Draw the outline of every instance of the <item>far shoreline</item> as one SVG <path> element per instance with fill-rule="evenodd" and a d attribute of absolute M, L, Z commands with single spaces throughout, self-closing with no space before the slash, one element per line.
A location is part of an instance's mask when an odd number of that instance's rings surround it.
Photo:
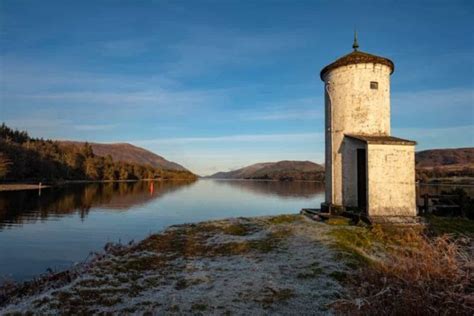
<path fill-rule="evenodd" d="M 41 187 L 37 184 L 17 183 L 8 183 L 6 184 L 0 184 L 0 192 L 7 191 L 13 191 L 32 190 L 36 190 L 43 189 L 51 187 L 51 185 L 43 185 L 42 183 Z"/>
<path fill-rule="evenodd" d="M 227 181 L 243 181 L 264 182 L 278 182 L 285 183 L 304 182 L 321 183 L 325 183 L 324 181 L 314 180 L 288 180 L 268 179 L 256 179 L 236 178 L 215 178 L 203 177 L 198 179 L 202 180 L 206 180 Z"/>
<path fill-rule="evenodd" d="M 191 181 L 188 179 L 139 179 L 137 180 L 71 180 L 56 182 L 57 183 L 42 184 L 40 189 L 45 189 L 53 187 L 58 187 L 63 185 L 72 184 L 102 183 L 129 183 L 143 181 L 168 182 Z M 317 183 L 324 184 L 324 181 L 310 180 L 289 180 L 267 179 L 238 179 L 220 178 L 201 177 L 192 181 L 205 180 L 221 181 L 250 182 L 269 182 L 292 183 Z M 10 183 L 0 183 L 0 192 L 31 190 L 39 190 L 40 188 L 38 183 L 23 183 L 19 182 L 17 183 L 14 182 Z M 428 182 L 417 182 L 417 185 L 428 186 L 474 186 L 474 182 L 455 181 L 449 182 L 450 181 L 441 182 L 432 181 Z"/>
<path fill-rule="evenodd" d="M 189 179 L 172 179 L 168 180 L 164 179 L 140 179 L 136 180 L 73 180 L 63 181 L 55 183 L 49 184 L 42 184 L 41 189 L 56 187 L 69 184 L 76 184 L 99 183 L 130 183 L 142 181 L 167 182 L 172 182 L 189 181 Z M 39 190 L 39 184 L 25 183 L 0 183 L 0 192 L 14 191 L 31 190 Z M 320 183 L 324 183 L 323 181 L 305 180 L 296 180 L 286 181 L 271 179 L 228 179 L 206 178 L 199 178 L 194 181 L 202 180 L 225 181 L 241 181 L 264 182 L 273 182 L 290 183 L 301 182 Z"/>
<path fill-rule="evenodd" d="M 41 185 L 41 189 L 56 187 L 69 184 L 76 184 L 99 183 L 130 183 L 142 181 L 167 182 L 191 181 L 188 179 L 171 179 L 167 180 L 159 179 L 139 179 L 137 180 L 72 180 L 62 181 L 54 183 L 44 184 Z M 40 190 L 39 184 L 25 183 L 18 182 L 18 183 L 13 182 L 11 183 L 0 183 L 0 192 L 10 191 L 33 190 Z"/>

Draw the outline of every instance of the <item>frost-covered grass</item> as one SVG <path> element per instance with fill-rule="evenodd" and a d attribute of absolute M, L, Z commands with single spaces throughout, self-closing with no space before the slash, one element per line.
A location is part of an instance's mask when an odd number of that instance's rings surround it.
<path fill-rule="evenodd" d="M 240 218 L 175 226 L 133 245 L 108 245 L 104 253 L 96 255 L 92 260 L 69 271 L 49 276 L 23 286 L 15 285 L 0 287 L 0 314 L 30 313 L 35 314 L 145 314 L 235 314 L 239 315 L 272 314 L 328 314 L 335 313 L 368 315 L 373 314 L 470 314 L 474 312 L 472 300 L 472 239 L 467 234 L 458 234 L 454 240 L 449 236 L 433 236 L 428 234 L 441 229 L 420 226 L 376 225 L 369 227 L 350 225 L 343 219 L 327 223 L 314 222 L 301 215 L 282 215 L 272 217 Z M 459 224 L 452 222 L 431 222 L 449 231 L 454 224 L 458 232 Z"/>
<path fill-rule="evenodd" d="M 328 304 L 346 293 L 339 277 L 349 271 L 344 261 L 337 260 L 338 250 L 331 246 L 331 226 L 314 222 L 300 215 L 284 215 L 275 217 L 241 218 L 169 227 L 164 233 L 154 235 L 134 245 L 109 247 L 105 254 L 100 255 L 82 267 L 68 279 L 58 283 L 45 281 L 38 289 L 31 288 L 26 291 L 12 291 L 8 302 L 0 310 L 0 314 L 22 312 L 29 312 L 41 314 L 86 314 L 106 312 L 118 313 L 223 314 L 293 314 L 296 310 L 300 313 L 322 314 L 329 313 Z"/>

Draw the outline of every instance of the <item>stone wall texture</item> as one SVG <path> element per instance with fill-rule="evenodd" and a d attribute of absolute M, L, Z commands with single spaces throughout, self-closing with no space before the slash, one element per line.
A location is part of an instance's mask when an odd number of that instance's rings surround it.
<path fill-rule="evenodd" d="M 416 205 L 415 166 L 415 155 L 414 150 L 415 146 L 411 145 L 394 145 L 368 144 L 368 159 L 367 163 L 368 167 L 368 201 L 367 210 L 369 216 L 417 216 Z"/>
<path fill-rule="evenodd" d="M 343 205 L 342 169 L 342 147 L 344 134 L 390 135 L 390 75 L 391 69 L 387 66 L 379 64 L 368 63 L 343 66 L 335 69 L 325 75 L 325 110 L 326 118 L 325 122 L 326 152 L 326 202 L 337 205 Z M 370 82 L 377 82 L 379 89 L 371 89 Z"/>

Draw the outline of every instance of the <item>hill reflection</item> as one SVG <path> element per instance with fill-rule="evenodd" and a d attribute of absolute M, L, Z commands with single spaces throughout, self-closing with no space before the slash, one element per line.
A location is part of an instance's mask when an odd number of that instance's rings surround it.
<path fill-rule="evenodd" d="M 213 180 L 226 185 L 243 190 L 262 195 L 268 195 L 286 198 L 313 198 L 320 194 L 324 194 L 324 183 L 318 182 L 310 182 L 294 181 L 290 182 L 278 181 L 263 181 L 241 180 Z"/>
<path fill-rule="evenodd" d="M 150 182 L 139 181 L 137 182 L 72 184 L 42 190 L 41 195 L 35 190 L 0 192 L 0 230 L 5 227 L 42 220 L 52 217 L 60 217 L 77 213 L 84 219 L 94 206 L 110 210 L 125 210 L 146 203 L 187 186 L 193 182 L 154 182 L 150 188 Z"/>

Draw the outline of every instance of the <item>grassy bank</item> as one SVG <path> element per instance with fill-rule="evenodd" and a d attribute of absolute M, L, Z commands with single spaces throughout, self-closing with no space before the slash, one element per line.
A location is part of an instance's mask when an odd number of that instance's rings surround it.
<path fill-rule="evenodd" d="M 0 191 L 10 191 L 29 190 L 38 190 L 40 185 L 36 184 L 14 183 L 14 184 L 13 183 L 9 184 L 0 184 Z M 41 188 L 47 188 L 50 186 L 48 185 L 42 185 Z"/>
<path fill-rule="evenodd" d="M 435 233 L 420 227 L 365 227 L 349 225 L 342 221 L 334 221 L 329 224 L 314 222 L 301 215 L 283 215 L 274 217 L 241 218 L 174 226 L 159 234 L 152 235 L 141 242 L 128 245 L 106 245 L 105 251 L 86 263 L 65 272 L 51 275 L 25 285 L 5 284 L 0 292 L 0 313 L 31 312 L 43 314 L 108 313 L 235 314 L 291 314 L 297 311 L 303 314 L 318 314 L 330 312 L 358 314 L 376 314 L 381 311 L 404 312 L 415 303 L 425 302 L 416 311 L 422 314 L 429 310 L 444 314 L 457 308 L 462 312 L 469 311 L 470 305 L 465 300 L 469 289 L 466 282 L 466 264 L 473 256 L 465 252 L 467 245 L 472 245 L 469 233 L 459 231 L 455 240 L 434 235 L 427 238 L 425 232 Z M 433 301 L 430 295 L 437 296 L 443 307 Z"/>
<path fill-rule="evenodd" d="M 427 218 L 425 226 L 384 226 L 376 225 L 370 228 L 348 227 L 340 227 L 331 231 L 337 247 L 341 252 L 341 258 L 355 268 L 353 273 L 341 275 L 348 292 L 347 296 L 334 302 L 332 306 L 338 313 L 356 315 L 379 315 L 383 314 L 398 315 L 470 315 L 474 314 L 473 287 L 473 253 L 474 222 L 466 219 L 458 218 L 444 218 L 431 216 Z"/>

